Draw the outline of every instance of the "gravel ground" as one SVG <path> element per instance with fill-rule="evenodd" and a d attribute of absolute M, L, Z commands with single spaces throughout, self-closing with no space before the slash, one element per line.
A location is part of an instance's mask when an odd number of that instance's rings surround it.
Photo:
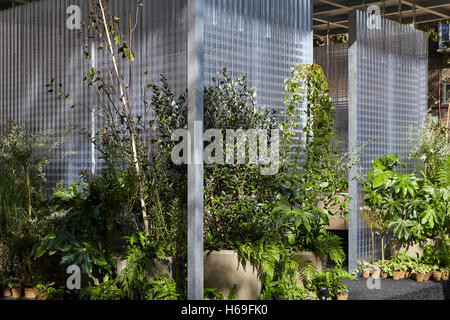
<path fill-rule="evenodd" d="M 392 278 L 384 279 L 379 279 L 379 283 L 374 282 L 371 278 L 367 279 L 361 279 L 355 280 L 346 280 L 345 282 L 349 289 L 349 300 L 450 300 L 450 281 L 446 281 L 436 282 L 432 280 L 420 283 L 410 279 L 393 280 Z M 372 281 L 373 285 L 369 285 Z"/>

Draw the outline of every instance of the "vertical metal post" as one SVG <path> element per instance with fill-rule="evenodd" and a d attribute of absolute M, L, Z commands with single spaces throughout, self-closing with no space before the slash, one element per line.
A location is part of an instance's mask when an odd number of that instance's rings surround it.
<path fill-rule="evenodd" d="M 203 11 L 203 0 L 188 0 L 188 95 L 188 127 L 189 131 L 188 154 L 188 249 L 188 300 L 203 300 L 203 253 L 203 88 L 204 84 L 203 59 L 204 16 Z"/>
<path fill-rule="evenodd" d="M 356 40 L 357 32 L 356 28 L 357 20 L 356 13 L 352 11 L 349 15 L 349 36 L 348 67 L 348 127 L 348 141 L 349 145 L 348 150 L 354 150 L 358 146 L 357 133 L 357 117 L 358 95 L 358 88 L 357 69 L 359 52 L 358 51 L 358 44 Z M 358 170 L 357 166 L 353 166 L 349 172 L 349 194 L 351 198 L 349 205 L 349 219 L 350 217 L 348 233 L 348 271 L 351 272 L 357 268 L 358 246 L 358 200 L 358 186 L 357 181 L 353 178 L 358 174 Z"/>
<path fill-rule="evenodd" d="M 416 28 L 416 6 L 417 5 L 413 4 L 413 27 Z"/>
<path fill-rule="evenodd" d="M 330 44 L 331 46 L 330 37 L 330 22 L 327 22 L 327 34 L 326 38 L 327 42 L 326 47 L 327 45 L 327 59 L 326 72 L 327 72 L 326 76 L 329 76 L 330 72 L 329 74 L 330 56 Z"/>
<path fill-rule="evenodd" d="M 91 112 L 91 173 L 95 176 L 96 168 L 95 145 L 93 141 L 94 141 L 96 132 L 96 119 L 95 108 L 96 108 L 93 104 Z M 97 59 L 96 44 L 95 40 L 92 39 L 90 42 L 90 52 L 91 58 L 90 65 L 91 63 L 91 68 L 96 69 L 97 67 Z"/>
<path fill-rule="evenodd" d="M 398 0 L 398 4 L 399 16 L 399 22 L 401 25 L 402 21 L 402 1 L 400 0 Z"/>

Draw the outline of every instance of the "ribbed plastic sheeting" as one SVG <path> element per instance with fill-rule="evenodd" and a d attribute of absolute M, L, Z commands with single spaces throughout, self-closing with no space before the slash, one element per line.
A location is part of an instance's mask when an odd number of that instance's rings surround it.
<path fill-rule="evenodd" d="M 336 120 L 335 125 L 335 129 L 337 133 L 336 137 L 338 150 L 344 152 L 348 151 L 348 43 L 330 43 L 329 45 L 318 47 L 314 47 L 314 62 L 321 66 L 327 78 L 332 104 L 335 109 L 334 113 Z"/>
<path fill-rule="evenodd" d="M 63 178 L 66 184 L 79 179 L 79 170 L 84 169 L 98 172 L 101 164 L 91 142 L 79 133 L 79 129 L 96 130 L 101 127 L 99 120 L 91 110 L 102 102 L 95 90 L 83 83 L 83 77 L 92 66 L 106 72 L 106 50 L 102 53 L 97 52 L 95 43 L 89 43 L 92 62 L 88 62 L 84 57 L 84 39 L 78 30 L 71 30 L 66 27 L 67 8 L 72 5 L 80 6 L 83 21 L 89 13 L 88 0 L 44 0 L 20 6 L 0 12 L 0 109 L 0 124 L 4 124 L 7 119 L 23 122 L 31 132 L 52 129 L 56 137 L 62 136 L 68 127 L 65 120 L 71 120 L 76 127 L 68 136 L 61 152 L 71 152 L 69 156 L 54 160 L 48 170 L 47 177 L 52 186 Z M 148 119 L 151 115 L 149 110 L 144 106 L 143 99 L 151 94 L 145 87 L 146 83 L 158 81 L 161 73 L 167 76 L 174 90 L 179 92 L 186 90 L 187 84 L 186 66 L 187 52 L 186 1 L 146 0 L 138 15 L 133 45 L 133 51 L 137 58 L 133 66 L 133 91 L 132 108 L 139 114 Z M 113 13 L 121 19 L 121 32 L 128 36 L 128 18 L 131 13 L 134 22 L 136 15 L 136 2 L 115 0 L 109 2 Z M 59 85 L 72 96 L 70 100 L 58 100 L 56 93 L 48 94 L 46 84 L 50 84 L 53 78 L 55 91 L 59 90 Z M 128 69 L 121 61 L 121 73 L 128 79 Z"/>
<path fill-rule="evenodd" d="M 106 72 L 106 52 L 97 52 L 95 43 L 90 43 L 92 62 L 87 62 L 84 58 L 83 40 L 78 30 L 70 30 L 66 27 L 67 9 L 70 5 L 78 5 L 82 12 L 82 20 L 89 14 L 88 0 L 42 0 L 31 4 L 19 6 L 0 12 L 0 121 L 2 125 L 8 118 L 24 123 L 33 132 L 50 129 L 54 130 L 55 136 L 61 136 L 67 128 L 65 120 L 71 119 L 78 128 L 69 135 L 62 151 L 74 153 L 53 161 L 46 175 L 52 185 L 64 178 L 66 184 L 79 179 L 79 169 L 85 169 L 97 172 L 102 167 L 97 155 L 89 141 L 79 134 L 78 129 L 83 128 L 94 130 L 101 128 L 99 120 L 90 109 L 102 103 L 95 90 L 83 83 L 83 77 L 92 66 Z M 251 85 L 256 86 L 260 104 L 279 109 L 283 106 L 284 90 L 283 80 L 289 75 L 289 68 L 301 63 L 312 63 L 312 9 L 311 0 L 206 0 L 205 4 L 204 65 L 206 85 L 217 72 L 226 67 L 235 75 L 246 75 Z M 144 100 L 149 101 L 151 92 L 144 86 L 149 82 L 158 82 L 161 74 L 165 75 L 174 90 L 179 93 L 187 89 L 187 0 L 144 0 L 138 15 L 133 44 L 136 59 L 133 65 L 132 108 L 145 119 L 150 119 L 151 113 L 144 104 Z M 121 19 L 121 32 L 128 36 L 128 22 L 129 14 L 135 21 L 137 2 L 133 1 L 109 0 L 112 12 Z M 56 99 L 56 94 L 48 94 L 46 85 L 54 79 L 57 90 L 60 83 L 71 96 L 69 101 Z M 127 80 L 129 73 L 125 63 L 121 62 L 121 72 Z"/>
<path fill-rule="evenodd" d="M 367 24 L 367 14 L 357 10 L 350 18 L 349 49 L 349 147 L 361 146 L 371 139 L 375 139 L 365 148 L 363 161 L 350 172 L 350 182 L 349 191 L 352 198 L 350 205 L 349 244 L 349 269 L 356 268 L 357 259 L 369 259 L 371 255 L 371 234 L 361 216 L 359 209 L 363 206 L 360 185 L 352 178 L 359 173 L 366 174 L 371 167 L 371 160 L 388 153 L 398 154 L 400 159 L 412 165 L 408 160 L 410 149 L 410 132 L 416 131 L 427 109 L 428 38 L 426 33 L 382 18 L 380 29 L 368 29 Z M 381 257 L 380 241 L 376 240 L 376 257 Z"/>
<path fill-rule="evenodd" d="M 312 63 L 313 48 L 312 17 L 312 6 L 310 0 L 212 0 L 206 1 L 205 18 L 205 82 L 210 85 L 212 76 L 226 66 L 234 76 L 245 74 L 251 85 L 257 88 L 258 100 L 260 104 L 279 110 L 283 108 L 284 90 L 284 79 L 288 77 L 291 68 L 301 63 Z"/>

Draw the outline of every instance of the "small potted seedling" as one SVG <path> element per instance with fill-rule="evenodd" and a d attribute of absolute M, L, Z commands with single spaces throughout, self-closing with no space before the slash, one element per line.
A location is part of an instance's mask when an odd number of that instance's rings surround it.
<path fill-rule="evenodd" d="M 414 277 L 415 281 L 419 282 L 423 282 L 428 269 L 425 265 L 417 263 L 414 267 L 413 272 L 415 276 Z"/>
<path fill-rule="evenodd" d="M 36 296 L 37 300 L 47 300 L 48 298 L 48 291 L 49 285 L 45 283 L 38 283 L 35 287 Z"/>
<path fill-rule="evenodd" d="M 382 262 L 376 262 L 371 268 L 371 275 L 372 279 L 378 279 L 380 277 L 381 271 L 381 267 Z"/>
<path fill-rule="evenodd" d="M 53 300 L 63 300 L 64 290 L 63 288 L 59 288 L 57 289 L 53 287 L 49 287 L 48 290 L 48 299 Z"/>
<path fill-rule="evenodd" d="M 389 278 L 387 277 L 392 276 L 392 270 L 390 265 L 388 261 L 381 261 L 379 265 L 379 266 L 381 270 L 381 277 L 384 279 Z"/>
<path fill-rule="evenodd" d="M 399 280 L 404 278 L 406 273 L 407 267 L 404 263 L 395 261 L 391 261 L 391 266 L 394 280 Z"/>
<path fill-rule="evenodd" d="M 432 275 L 433 267 L 430 265 L 424 265 L 425 269 L 426 269 L 426 273 L 424 279 L 424 281 L 429 281 L 429 279 L 430 279 Z"/>
<path fill-rule="evenodd" d="M 432 266 L 432 276 L 434 281 L 440 282 L 440 281 L 442 277 L 442 273 L 439 269 L 439 266 L 435 265 L 436 266 Z"/>
<path fill-rule="evenodd" d="M 22 295 L 22 288 L 20 284 L 19 279 L 15 277 L 11 277 L 9 278 L 8 279 L 8 286 L 11 290 L 12 294 L 12 297 L 16 299 L 20 298 Z"/>
<path fill-rule="evenodd" d="M 8 285 L 8 280 L 4 280 L 0 281 L 0 287 L 2 287 L 3 296 L 6 297 L 11 297 L 11 291 Z"/>
<path fill-rule="evenodd" d="M 344 283 L 340 282 L 339 285 L 338 283 L 334 289 L 336 300 L 347 300 L 348 298 L 349 292 L 348 288 Z"/>
<path fill-rule="evenodd" d="M 448 266 L 446 267 L 445 267 L 441 269 L 442 273 L 442 277 L 441 279 L 445 281 L 447 281 L 449 278 L 450 267 Z"/>
<path fill-rule="evenodd" d="M 371 271 L 370 264 L 368 261 L 364 260 L 362 261 L 358 260 L 359 270 L 359 271 L 362 275 L 363 278 L 369 278 L 371 274 Z"/>

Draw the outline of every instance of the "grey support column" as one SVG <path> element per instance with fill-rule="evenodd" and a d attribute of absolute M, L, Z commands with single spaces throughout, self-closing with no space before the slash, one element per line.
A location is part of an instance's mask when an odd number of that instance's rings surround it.
<path fill-rule="evenodd" d="M 350 152 L 351 151 L 356 149 L 358 143 L 357 138 L 357 113 L 358 93 L 357 64 L 358 54 L 356 36 L 356 14 L 353 12 L 349 14 L 349 23 L 348 76 L 348 143 Z M 348 271 L 351 272 L 357 268 L 357 264 L 358 218 L 358 202 L 357 181 L 354 179 L 358 172 L 357 166 L 353 166 L 349 172 L 349 195 L 351 198 L 349 205 L 349 215 L 348 246 Z"/>
<path fill-rule="evenodd" d="M 204 82 L 203 61 L 203 49 L 204 25 L 203 0 L 188 0 L 188 119 L 189 139 L 188 191 L 188 300 L 203 300 L 203 181 L 203 86 Z"/>

